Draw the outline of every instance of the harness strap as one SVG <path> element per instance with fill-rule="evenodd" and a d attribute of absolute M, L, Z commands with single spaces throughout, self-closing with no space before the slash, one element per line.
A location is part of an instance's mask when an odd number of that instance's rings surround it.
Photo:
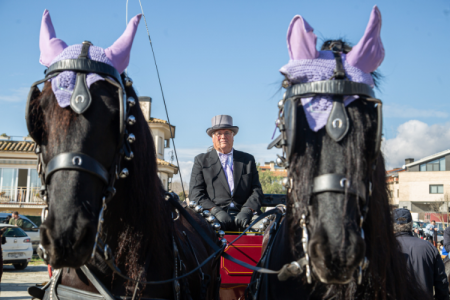
<path fill-rule="evenodd" d="M 334 173 L 329 174 L 325 174 L 318 176 L 314 178 L 314 184 L 311 193 L 316 194 L 327 192 L 331 192 L 348 193 L 356 196 L 360 198 L 364 201 L 366 200 L 366 187 L 363 182 L 359 182 L 355 186 L 344 174 Z"/>
<path fill-rule="evenodd" d="M 96 176 L 101 180 L 107 185 L 109 177 L 108 171 L 99 163 L 94 159 L 86 154 L 74 152 L 68 153 L 62 153 L 55 156 L 48 162 L 45 174 L 46 177 L 45 180 L 47 184 L 50 181 L 51 175 L 57 171 L 62 170 L 74 170 L 86 172 Z"/>
<path fill-rule="evenodd" d="M 178 201 L 176 201 L 170 194 L 166 194 L 170 196 L 165 199 L 170 202 L 174 207 L 178 209 L 180 213 L 192 226 L 195 230 L 213 250 L 218 251 L 222 250 L 219 246 L 210 239 L 204 230 L 181 205 Z M 234 258 L 225 252 L 221 254 L 225 258 L 231 261 L 248 269 L 262 273 L 273 274 L 277 274 L 281 271 L 275 271 L 251 265 Z M 276 210 L 275 211 L 271 210 L 260 215 L 245 231 L 227 246 L 229 246 L 242 236 L 245 232 L 249 230 L 251 226 L 255 224 L 263 218 L 268 215 L 280 212 Z"/>
<path fill-rule="evenodd" d="M 88 268 L 85 264 L 80 268 L 82 271 L 97 290 L 104 298 L 106 300 L 115 300 L 115 298 L 96 277 Z"/>

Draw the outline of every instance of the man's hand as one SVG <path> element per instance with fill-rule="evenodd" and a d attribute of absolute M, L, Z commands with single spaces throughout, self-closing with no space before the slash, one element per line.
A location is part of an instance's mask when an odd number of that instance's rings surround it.
<path fill-rule="evenodd" d="M 230 229 L 233 227 L 233 223 L 231 218 L 228 213 L 221 209 L 221 208 L 216 206 L 211 209 L 211 214 L 214 215 L 217 220 L 221 225 L 221 229 L 225 231 Z"/>
<path fill-rule="evenodd" d="M 249 223 L 250 225 L 251 221 L 253 214 L 253 210 L 248 207 L 243 207 L 240 212 L 239 212 L 235 218 L 235 223 L 238 228 L 245 228 Z"/>

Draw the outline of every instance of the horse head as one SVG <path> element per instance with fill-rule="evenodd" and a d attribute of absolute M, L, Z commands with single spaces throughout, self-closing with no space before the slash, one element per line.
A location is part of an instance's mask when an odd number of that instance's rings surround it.
<path fill-rule="evenodd" d="M 86 42 L 76 45 L 69 46 L 57 37 L 47 9 L 43 15 L 40 34 L 40 63 L 49 68 L 45 80 L 40 80 L 45 83 L 42 93 L 34 84 L 30 92 L 27 107 L 27 123 L 30 134 L 38 145 L 39 164 L 40 172 L 44 174 L 43 181 L 43 198 L 48 202 L 48 215 L 41 227 L 41 243 L 45 252 L 45 260 L 55 268 L 68 267 L 79 267 L 90 260 L 96 238 L 99 214 L 103 204 L 102 199 L 112 197 L 114 193 L 113 183 L 121 170 L 116 168 L 121 164 L 118 157 L 124 146 L 125 134 L 136 133 L 132 126 L 126 127 L 127 123 L 131 124 L 144 118 L 138 107 L 133 110 L 134 118 L 126 120 L 124 114 L 132 104 L 137 104 L 137 97 L 133 90 L 122 85 L 123 73 L 129 62 L 132 43 L 141 15 L 136 16 L 131 20 L 122 36 L 109 48 L 103 49 Z M 64 70 L 63 63 L 83 58 L 88 64 L 100 62 L 102 67 L 108 69 L 109 75 L 73 71 L 73 69 Z M 131 94 L 136 102 L 127 105 L 124 90 Z M 50 70 L 56 66 L 61 69 L 50 75 Z"/>
<path fill-rule="evenodd" d="M 381 102 L 373 97 L 374 80 L 372 74 L 384 59 L 384 50 L 380 39 L 381 17 L 378 7 L 374 7 L 364 36 L 356 46 L 352 47 L 340 40 L 326 42 L 320 51 L 316 50 L 316 36 L 311 27 L 302 16 L 295 16 L 288 29 L 287 38 L 290 62 L 279 70 L 286 77 L 282 85 L 287 89 L 284 99 L 279 103 L 280 117 L 277 123 L 282 133 L 281 145 L 286 156 L 281 162 L 289 167 L 287 184 L 289 197 L 287 218 L 291 229 L 293 253 L 309 256 L 308 264 L 315 278 L 326 284 L 348 284 L 354 277 L 355 271 L 360 272 L 368 263 L 364 261 L 368 251 L 364 237 L 366 212 L 371 208 L 370 201 L 374 171 L 382 159 L 379 152 L 381 133 Z"/>

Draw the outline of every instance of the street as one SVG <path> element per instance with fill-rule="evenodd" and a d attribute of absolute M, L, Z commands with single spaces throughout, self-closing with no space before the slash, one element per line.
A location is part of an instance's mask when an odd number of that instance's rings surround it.
<path fill-rule="evenodd" d="M 47 269 L 47 265 L 41 264 L 39 265 L 30 265 L 24 270 L 15 270 L 12 265 L 4 265 L 4 270 L 0 287 L 0 299 L 9 299 L 13 300 L 32 299 L 28 294 L 27 289 L 30 286 L 43 283 L 49 280 Z"/>

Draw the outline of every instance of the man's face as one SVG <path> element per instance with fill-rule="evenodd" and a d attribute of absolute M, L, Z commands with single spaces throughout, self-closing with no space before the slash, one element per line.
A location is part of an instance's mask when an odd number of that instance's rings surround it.
<path fill-rule="evenodd" d="M 435 221 L 430 222 L 433 224 L 431 225 L 435 225 Z"/>
<path fill-rule="evenodd" d="M 18 219 L 18 215 L 14 214 L 12 214 L 12 215 L 14 219 Z"/>
<path fill-rule="evenodd" d="M 214 148 L 218 151 L 225 154 L 226 154 L 232 151 L 234 140 L 234 133 L 230 130 L 224 129 L 226 130 L 218 130 L 214 132 L 212 137 Z"/>

